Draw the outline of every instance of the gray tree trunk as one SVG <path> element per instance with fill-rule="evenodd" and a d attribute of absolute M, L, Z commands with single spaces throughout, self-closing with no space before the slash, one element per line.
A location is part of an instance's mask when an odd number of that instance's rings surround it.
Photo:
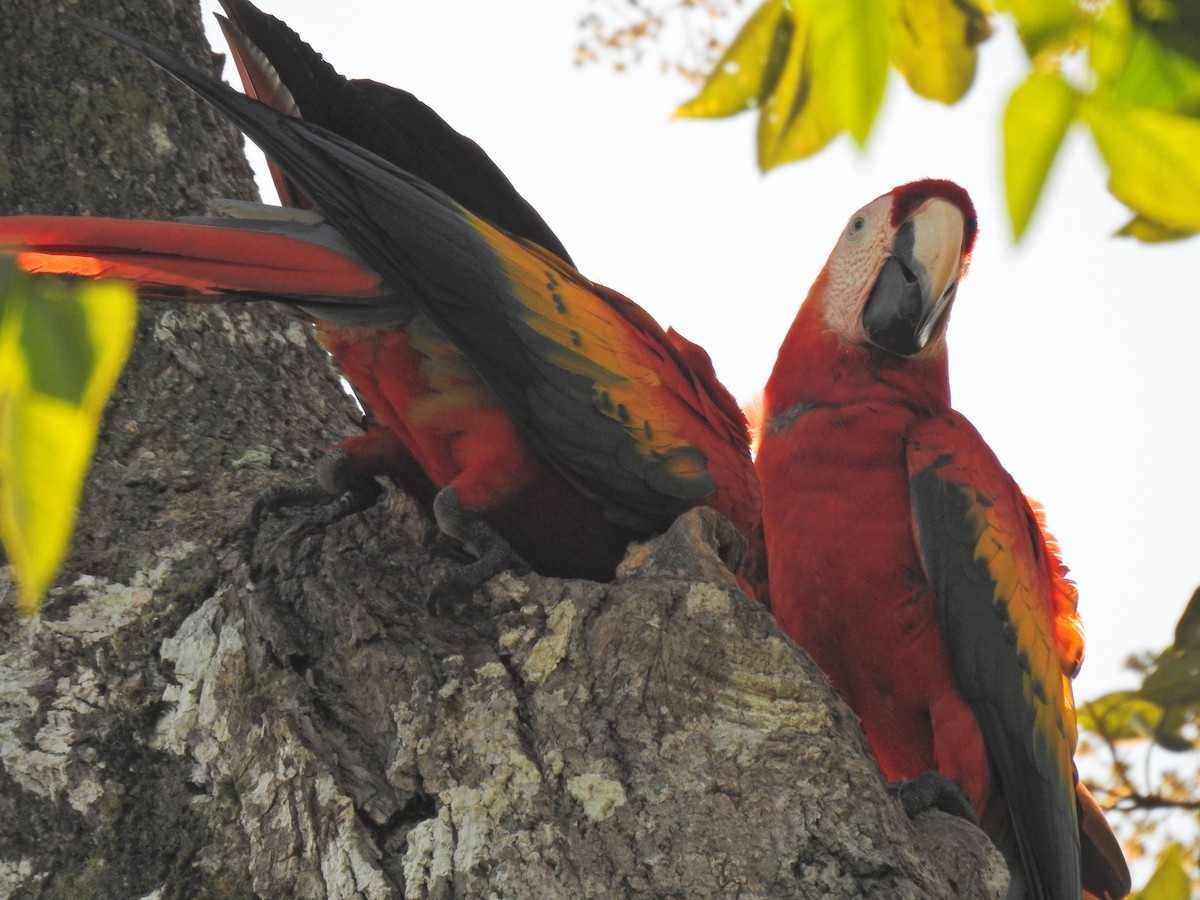
<path fill-rule="evenodd" d="M 17 619 L 10 587 L 0 599 L 0 897 L 784 896 L 1002 897 L 1006 875 L 980 831 L 936 812 L 909 823 L 887 792 L 856 725 L 815 668 L 735 586 L 715 554 L 728 527 L 712 514 L 689 513 L 664 537 L 634 551 L 614 585 L 501 575 L 453 618 L 432 618 L 420 598 L 447 563 L 423 549 L 428 520 L 399 490 L 368 512 L 322 528 L 299 514 L 268 525 L 249 546 L 243 527 L 252 500 L 268 485 L 303 477 L 323 447 L 347 434 L 357 416 L 301 326 L 266 309 L 195 309 L 160 305 L 144 311 L 137 349 L 107 416 L 68 567 L 41 617 Z M 145 63 L 76 26 L 63 12 L 92 15 L 212 67 L 194 6 L 183 0 L 0 1 L 0 215 L 27 212 L 157 217 L 199 212 L 208 198 L 254 194 L 236 135 L 203 106 Z"/>

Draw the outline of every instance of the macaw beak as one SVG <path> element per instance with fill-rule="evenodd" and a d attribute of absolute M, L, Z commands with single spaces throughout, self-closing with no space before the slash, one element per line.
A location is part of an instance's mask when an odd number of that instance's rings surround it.
<path fill-rule="evenodd" d="M 965 219 L 956 205 L 936 197 L 927 201 L 902 223 L 897 230 L 891 253 L 883 265 L 863 310 L 862 325 L 870 343 L 895 355 L 910 357 L 924 349 L 940 329 L 956 290 L 961 268 Z"/>

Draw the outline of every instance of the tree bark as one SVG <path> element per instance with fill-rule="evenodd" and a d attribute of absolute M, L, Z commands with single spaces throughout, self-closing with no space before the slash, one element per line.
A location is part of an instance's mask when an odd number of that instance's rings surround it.
<path fill-rule="evenodd" d="M 452 617 L 431 617 L 422 598 L 449 562 L 425 548 L 428 519 L 397 489 L 375 508 L 326 526 L 301 513 L 270 522 L 251 540 L 243 527 L 253 499 L 268 485 L 303 477 L 322 448 L 349 433 L 357 414 L 300 324 L 269 310 L 159 306 L 144 310 L 135 355 L 108 410 L 68 567 L 40 617 L 17 619 L 10 587 L 0 610 L 0 897 L 784 896 L 1002 897 L 1004 868 L 978 829 L 936 812 L 910 823 L 888 793 L 854 720 L 810 662 L 735 585 L 717 554 L 734 539 L 725 523 L 706 510 L 685 515 L 667 535 L 634 549 L 613 585 L 501 575 Z M 181 0 L 81 0 L 76 4 L 4 0 L 0 42 L 0 191 L 0 211 L 157 217 L 200 212 L 209 197 L 254 195 L 236 134 L 190 95 L 145 63 L 75 25 L 65 13 L 93 16 L 213 67 L 193 5 Z"/>

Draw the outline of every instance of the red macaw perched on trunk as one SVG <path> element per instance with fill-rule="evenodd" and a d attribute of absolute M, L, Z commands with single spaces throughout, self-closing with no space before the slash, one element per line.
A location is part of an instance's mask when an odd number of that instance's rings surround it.
<path fill-rule="evenodd" d="M 580 276 L 565 260 L 565 250 L 484 155 L 420 104 L 398 102 L 420 129 L 413 163 L 454 193 L 480 205 L 494 200 L 492 213 L 542 245 L 497 228 L 422 179 L 336 134 L 248 99 L 146 45 L 114 34 L 175 74 L 249 131 L 329 224 L 290 214 L 282 222 L 222 221 L 220 226 L 55 218 L 0 219 L 0 246 L 16 252 L 24 269 L 128 278 L 150 295 L 246 295 L 288 303 L 310 319 L 377 424 L 366 437 L 344 446 L 343 471 L 411 476 L 414 462 L 438 491 L 432 506 L 440 528 L 479 549 L 482 558 L 457 580 L 471 587 L 513 560 L 510 546 L 545 574 L 609 579 L 629 540 L 655 533 L 690 506 L 711 504 L 753 542 L 760 533 L 758 489 L 741 410 L 717 380 L 705 352 L 659 325 L 633 302 Z M 317 58 L 300 66 L 340 79 Z M 274 79 L 276 71 L 256 58 L 259 75 Z M 470 169 L 483 159 L 499 179 Z M 249 4 L 236 1 L 226 7 L 244 13 Z"/>
<path fill-rule="evenodd" d="M 370 80 L 344 78 L 282 21 L 259 10 L 247 0 L 219 0 L 228 17 L 217 16 L 247 94 L 286 114 L 301 117 L 336 133 L 436 187 L 481 218 L 572 262 L 560 240 L 480 147 L 457 132 L 411 93 Z M 390 475 L 429 508 L 436 489 L 402 438 L 378 421 L 361 392 L 357 398 L 366 411 L 366 434 L 346 439 L 329 452 L 318 467 L 318 480 L 325 489 L 282 486 L 257 504 L 255 520 L 265 508 L 328 501 L 348 490 L 352 508 L 371 502 L 378 492 L 372 475 Z M 496 412 L 461 402 L 473 392 L 457 377 L 449 385 L 421 370 L 435 357 L 442 371 L 470 372 L 470 367 L 455 346 L 418 312 L 407 327 L 381 338 L 388 344 L 389 367 L 404 370 L 403 385 L 414 403 L 427 409 L 436 405 L 448 414 L 475 416 L 477 424 L 456 431 L 487 432 Z M 317 326 L 317 335 L 331 353 L 357 369 L 352 380 L 370 386 L 379 350 L 356 336 Z M 289 206 L 312 210 L 312 202 L 271 159 L 266 160 L 281 201 Z M 590 537 L 615 557 L 632 536 L 604 524 L 595 524 Z M 431 420 L 407 441 L 437 445 L 440 432 L 445 452 L 445 430 Z M 542 571 L 556 571 L 554 561 L 543 558 L 538 547 L 522 541 L 518 523 L 514 537 Z M 471 493 L 472 472 L 459 473 L 458 495 Z M 606 563 L 588 574 L 598 578 L 612 567 Z M 413 351 L 410 337 L 419 334 L 420 350 Z M 471 387 L 478 387 L 478 379 L 468 376 Z M 495 520 L 500 512 L 491 509 L 488 516 Z M 449 417 L 431 417 L 449 425 Z"/>
<path fill-rule="evenodd" d="M 1081 664 L 1083 644 L 1075 591 L 1040 518 L 969 422 L 950 407 L 945 331 L 949 312 L 976 237 L 976 215 L 967 193 L 952 182 L 928 179 L 899 187 L 854 213 L 785 338 L 766 388 L 757 464 L 762 486 L 772 608 L 784 631 L 808 651 L 859 716 L 870 744 L 889 781 L 913 780 L 911 798 L 948 779 L 959 787 L 1010 863 L 1014 896 L 1076 900 L 1084 887 L 1102 896 L 1124 896 L 1130 881 L 1118 844 L 1074 772 L 1075 720 L 1070 682 Z"/>

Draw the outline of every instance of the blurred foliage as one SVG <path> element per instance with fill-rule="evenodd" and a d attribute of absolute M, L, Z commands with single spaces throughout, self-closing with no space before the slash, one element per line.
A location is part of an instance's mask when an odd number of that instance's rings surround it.
<path fill-rule="evenodd" d="M 1173 842 L 1161 853 L 1156 869 L 1144 888 L 1131 894 L 1131 900 L 1189 900 L 1196 895 L 1193 893 L 1194 881 L 1189 876 L 1184 860 L 1185 849 L 1180 844 Z"/>
<path fill-rule="evenodd" d="M 667 3 L 656 0 L 590 0 L 594 9 L 581 17 L 579 24 L 583 36 L 577 44 L 574 61 L 577 66 L 605 60 L 618 72 L 646 63 L 651 45 L 663 50 L 657 56 L 657 65 L 664 71 L 671 71 L 695 83 L 701 83 L 716 64 L 725 46 L 723 37 L 733 17 L 746 6 L 746 0 L 673 0 Z M 666 43 L 664 39 L 672 24 L 682 33 L 678 42 Z"/>
<path fill-rule="evenodd" d="M 1079 756 L 1100 763 L 1107 774 L 1104 781 L 1091 785 L 1099 803 L 1130 827 L 1125 845 L 1132 858 L 1155 857 L 1158 869 L 1139 896 L 1148 900 L 1181 900 L 1195 896 L 1200 884 L 1200 620 L 1200 588 L 1192 596 L 1177 624 L 1172 644 L 1159 653 L 1131 659 L 1129 665 L 1142 678 L 1138 689 L 1110 693 L 1079 706 L 1079 724 L 1083 730 Z M 1190 841 L 1178 836 L 1191 833 Z"/>
<path fill-rule="evenodd" d="M 18 271 L 13 258 L 0 256 L 0 537 L 18 585 L 20 608 L 35 613 L 69 546 L 79 496 L 94 447 L 101 414 L 129 352 L 136 323 L 136 300 L 130 288 L 110 282 L 74 283 L 48 276 L 34 276 Z"/>
<path fill-rule="evenodd" d="M 1064 138 L 1072 125 L 1087 127 L 1109 172 L 1109 190 L 1134 213 L 1119 233 L 1149 242 L 1175 240 L 1200 232 L 1200 2 L 1188 0 L 766 0 L 753 11 L 739 33 L 725 44 L 717 36 L 738 0 L 592 1 L 603 8 L 582 20 L 588 38 L 579 45 L 578 63 L 608 57 L 620 68 L 643 59 L 646 45 L 659 41 L 671 19 L 695 29 L 668 67 L 693 77 L 699 69 L 708 73 L 698 94 L 675 112 L 680 117 L 715 118 L 752 110 L 758 113 L 757 157 L 762 170 L 811 156 L 845 132 L 861 147 L 866 144 L 880 108 L 891 66 L 919 96 L 947 104 L 958 102 L 974 83 L 978 46 L 992 34 L 993 19 L 1001 15 L 1014 24 L 1029 62 L 1028 75 L 1013 91 L 1005 111 L 1003 133 L 1005 190 L 1015 240 L 1026 232 Z"/>

